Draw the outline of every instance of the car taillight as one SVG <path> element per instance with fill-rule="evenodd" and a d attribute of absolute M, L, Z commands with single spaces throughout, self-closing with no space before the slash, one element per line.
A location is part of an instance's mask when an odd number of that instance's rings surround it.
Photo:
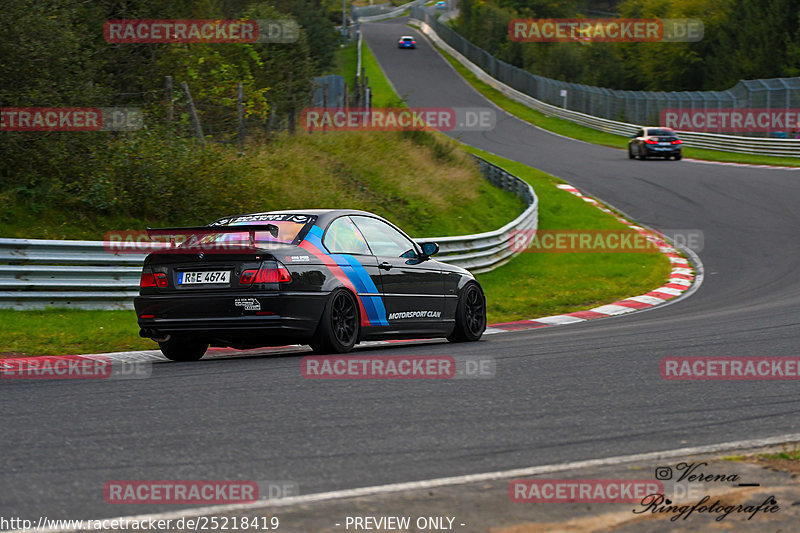
<path fill-rule="evenodd" d="M 168 279 L 166 273 L 160 272 L 155 273 L 149 272 L 143 272 L 141 276 L 140 283 L 140 287 L 168 287 Z"/>
<path fill-rule="evenodd" d="M 657 140 L 647 139 L 646 138 L 644 142 L 647 144 L 657 144 L 658 142 Z"/>
<path fill-rule="evenodd" d="M 416 44 L 416 41 L 411 41 L 412 44 Z"/>
<path fill-rule="evenodd" d="M 675 145 L 680 144 L 682 144 L 682 141 L 680 139 L 676 139 L 672 141 L 671 144 Z"/>
<path fill-rule="evenodd" d="M 243 285 L 266 283 L 287 283 L 292 281 L 291 275 L 284 265 L 277 261 L 263 262 L 259 270 L 245 270 L 240 276 L 239 283 Z"/>
<path fill-rule="evenodd" d="M 258 270 L 245 270 L 240 276 L 239 283 L 244 285 L 251 284 L 253 280 L 258 272 Z"/>

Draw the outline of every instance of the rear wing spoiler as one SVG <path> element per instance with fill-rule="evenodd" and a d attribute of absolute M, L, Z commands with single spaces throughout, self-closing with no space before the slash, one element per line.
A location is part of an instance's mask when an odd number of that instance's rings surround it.
<path fill-rule="evenodd" d="M 200 237 L 211 235 L 229 233 L 249 233 L 249 248 L 255 248 L 255 234 L 258 232 L 269 232 L 273 237 L 277 238 L 279 231 L 278 225 L 270 224 L 248 224 L 246 225 L 195 226 L 164 228 L 147 228 L 146 230 L 149 237 L 159 237 L 170 236 L 170 246 L 175 246 L 175 236 Z"/>

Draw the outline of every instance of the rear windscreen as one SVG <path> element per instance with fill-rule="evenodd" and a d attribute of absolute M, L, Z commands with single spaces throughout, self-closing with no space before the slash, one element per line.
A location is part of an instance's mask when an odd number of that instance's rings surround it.
<path fill-rule="evenodd" d="M 233 217 L 219 220 L 210 225 L 219 226 L 234 227 L 238 225 L 264 225 L 266 230 L 255 232 L 255 244 L 280 244 L 284 245 L 293 244 L 306 226 L 312 224 L 317 217 L 301 214 L 257 214 Z M 240 243 L 244 245 L 249 242 L 249 232 L 223 233 L 206 235 L 200 241 L 205 244 L 223 242 L 229 244 Z M 267 229 L 267 224 L 277 228 L 277 236 L 274 228 Z"/>

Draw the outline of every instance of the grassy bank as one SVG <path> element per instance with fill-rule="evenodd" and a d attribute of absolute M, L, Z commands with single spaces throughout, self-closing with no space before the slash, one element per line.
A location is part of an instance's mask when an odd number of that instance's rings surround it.
<path fill-rule="evenodd" d="M 150 161 L 128 160 L 116 172 L 114 182 L 106 185 L 108 202 L 116 202 L 117 207 L 104 210 L 93 209 L 87 198 L 73 198 L 61 205 L 47 206 L 41 198 L 8 191 L 0 194 L 0 202 L 5 204 L 0 219 L 3 237 L 100 239 L 106 231 L 136 229 L 152 226 L 204 224 L 230 214 L 281 209 L 349 207 L 373 211 L 397 223 L 416 236 L 472 233 L 486 227 L 501 226 L 523 210 L 523 203 L 514 195 L 500 191 L 485 182 L 466 154 L 459 150 L 455 142 L 425 133 L 421 134 L 396 132 L 378 135 L 367 133 L 344 133 L 283 135 L 268 144 L 253 144 L 242 157 L 229 148 L 209 146 L 198 156 L 196 150 L 176 154 L 173 160 L 148 168 Z M 150 148 L 150 141 L 146 139 L 138 150 L 143 152 Z"/>
<path fill-rule="evenodd" d="M 524 252 L 502 268 L 478 276 L 487 296 L 489 322 L 501 322 L 546 316 L 582 310 L 610 303 L 620 299 L 645 293 L 660 285 L 668 278 L 670 267 L 668 259 L 659 253 L 538 253 Z M 546 230 L 578 229 L 583 230 L 607 229 L 620 230 L 627 228 L 614 218 L 575 196 L 555 186 L 564 182 L 539 170 L 476 149 L 469 150 L 515 174 L 533 186 L 539 199 L 539 229 Z"/>
<path fill-rule="evenodd" d="M 94 311 L 63 309 L 48 309 L 33 311 L 0 310 L 0 358 L 11 355 L 52 355 L 98 353 L 133 350 L 156 349 L 157 345 L 152 341 L 138 336 L 139 329 L 134 311 Z"/>

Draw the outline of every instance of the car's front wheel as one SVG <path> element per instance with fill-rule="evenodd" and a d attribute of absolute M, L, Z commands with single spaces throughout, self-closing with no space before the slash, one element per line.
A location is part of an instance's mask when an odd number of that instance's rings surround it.
<path fill-rule="evenodd" d="M 309 344 L 316 353 L 345 353 L 351 351 L 358 339 L 360 318 L 357 303 L 351 292 L 345 289 L 338 289 L 332 293 L 324 309 L 317 331 Z"/>
<path fill-rule="evenodd" d="M 630 145 L 628 148 L 628 155 L 629 159 L 634 159 L 635 157 L 633 153 L 632 148 Z"/>
<path fill-rule="evenodd" d="M 476 341 L 480 339 L 486 328 L 487 319 L 486 310 L 486 301 L 482 290 L 477 283 L 469 283 L 462 292 L 457 305 L 455 320 L 455 327 L 453 331 L 447 338 L 450 342 L 455 342 Z"/>
<path fill-rule="evenodd" d="M 205 341 L 180 337 L 173 337 L 168 340 L 163 342 L 159 342 L 159 346 L 164 356 L 173 361 L 196 361 L 202 358 L 208 349 L 209 343 Z"/>

